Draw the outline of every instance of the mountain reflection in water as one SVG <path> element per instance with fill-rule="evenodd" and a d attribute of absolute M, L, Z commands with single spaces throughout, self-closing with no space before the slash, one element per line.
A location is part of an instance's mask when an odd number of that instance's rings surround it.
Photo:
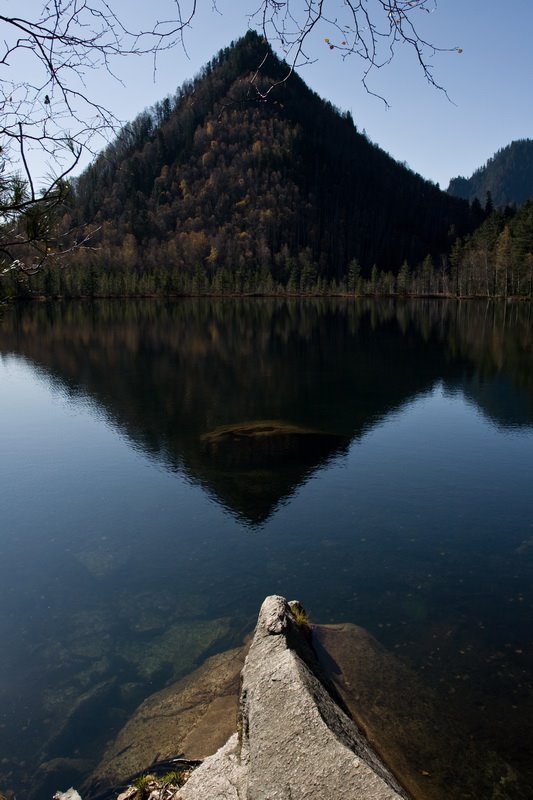
<path fill-rule="evenodd" d="M 465 392 L 499 425 L 532 425 L 533 408 L 532 332 L 530 304 L 508 308 L 496 305 L 423 302 L 401 305 L 363 302 L 347 305 L 324 301 L 292 302 L 186 300 L 169 304 L 144 301 L 35 305 L 15 315 L 11 331 L 6 320 L 0 342 L 3 350 L 23 355 L 76 393 L 87 394 L 136 445 L 171 468 L 182 469 L 216 496 L 224 505 L 252 524 L 263 522 L 282 499 L 287 498 L 309 473 L 372 425 L 440 381 L 451 388 L 464 385 Z M 315 452 L 303 438 L 300 460 L 294 450 L 283 474 L 262 463 L 257 451 L 249 466 L 244 463 L 225 470 L 201 438 L 220 426 L 242 425 L 266 418 L 306 426 L 325 435 L 315 440 Z"/>
<path fill-rule="evenodd" d="M 530 305 L 441 302 L 306 301 L 185 299 L 169 303 L 150 301 L 39 304 L 6 310 L 0 324 L 2 364 L 25 363 L 49 390 L 84 402 L 87 418 L 120 434 L 142 459 L 117 474 L 113 443 L 75 483 L 84 445 L 80 437 L 72 451 L 72 487 L 62 496 L 47 473 L 52 456 L 20 434 L 21 446 L 51 497 L 21 492 L 27 476 L 4 467 L 3 486 L 13 486 L 5 514 L 7 536 L 0 571 L 7 606 L 0 629 L 6 655 L 0 673 L 4 711 L 0 739 L 8 766 L 0 765 L 0 790 L 32 781 L 36 764 L 57 759 L 94 759 L 103 743 L 144 695 L 185 673 L 211 652 L 237 643 L 251 624 L 264 593 L 297 594 L 318 621 L 353 621 L 368 627 L 379 639 L 445 693 L 467 719 L 473 734 L 510 763 L 520 778 L 502 797 L 527 797 L 523 788 L 531 778 L 532 703 L 531 621 L 532 509 L 523 486 L 533 460 L 526 452 L 499 467 L 501 437 L 517 445 L 533 433 L 532 317 Z M 490 424 L 492 463 L 470 451 L 476 436 L 468 407 Z M 448 422 L 445 403 L 458 397 L 468 410 Z M 187 480 L 199 493 L 166 486 L 169 476 Z M 1 420 L 7 427 L 28 427 L 21 404 L 20 417 Z M 62 440 L 66 423 L 58 421 L 47 446 Z M 149 509 L 142 482 L 162 500 Z M 111 484 L 117 499 L 97 500 Z M 313 487 L 305 502 L 297 501 L 306 486 Z M 441 426 L 462 423 L 445 436 Z M 19 543 L 18 525 L 31 544 Z M 396 423 L 413 426 L 393 435 Z M 93 512 L 81 514 L 85 497 Z M 69 450 L 62 451 L 67 475 Z M 434 473 L 427 470 L 434 449 Z M 160 479 L 145 464 L 160 470 Z"/>

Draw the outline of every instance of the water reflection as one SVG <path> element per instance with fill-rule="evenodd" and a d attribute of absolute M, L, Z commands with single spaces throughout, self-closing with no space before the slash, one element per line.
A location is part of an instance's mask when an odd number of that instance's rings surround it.
<path fill-rule="evenodd" d="M 142 450 L 175 469 L 184 470 L 226 506 L 253 525 L 261 523 L 318 467 L 377 421 L 442 380 L 450 390 L 458 387 L 499 425 L 531 426 L 533 410 L 532 330 L 529 304 L 510 306 L 425 302 L 399 304 L 362 302 L 346 304 L 318 301 L 300 303 L 187 300 L 170 304 L 151 302 L 101 302 L 90 304 L 47 304 L 10 312 L 4 321 L 0 343 L 3 350 L 25 355 L 74 396 L 86 395 Z M 273 436 L 267 457 L 262 458 L 259 439 L 248 441 L 247 458 L 236 437 L 216 449 L 206 447 L 205 436 L 222 426 L 236 426 L 263 420 L 301 426 L 317 433 L 313 440 L 300 436 L 301 443 Z"/>
<path fill-rule="evenodd" d="M 0 767 L 0 789 L 21 782 L 42 761 L 90 759 L 143 696 L 186 672 L 210 652 L 236 643 L 252 623 L 261 598 L 272 591 L 303 597 L 317 621 L 354 621 L 368 627 L 462 711 L 474 736 L 529 777 L 533 711 L 531 644 L 532 513 L 528 479 L 532 469 L 533 389 L 531 310 L 528 304 L 504 306 L 480 303 L 361 303 L 185 300 L 168 304 L 149 301 L 38 305 L 7 310 L 0 324 L 0 347 L 12 389 L 3 388 L 4 505 L 0 581 L 3 590 L 0 745 L 9 765 Z M 117 444 L 116 430 L 129 447 Z"/>

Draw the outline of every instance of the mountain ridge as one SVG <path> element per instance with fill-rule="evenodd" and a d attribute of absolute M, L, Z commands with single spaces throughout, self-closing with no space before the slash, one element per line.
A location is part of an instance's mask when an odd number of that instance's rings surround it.
<path fill-rule="evenodd" d="M 477 198 L 481 204 L 485 204 L 490 193 L 489 205 L 493 204 L 497 208 L 509 205 L 522 205 L 528 200 L 533 198 L 533 139 L 519 139 L 500 149 L 468 178 L 461 176 L 451 179 L 447 191 L 454 196 L 462 198 L 472 202 Z"/>
<path fill-rule="evenodd" d="M 138 116 L 74 183 L 75 207 L 65 224 L 98 229 L 92 239 L 98 250 L 80 251 L 72 256 L 72 262 L 113 271 L 156 270 L 171 283 L 185 276 L 201 281 L 220 270 L 222 283 L 226 273 L 261 271 L 283 285 L 294 275 L 335 281 L 347 275 L 350 263 L 356 260 L 366 276 L 374 264 L 396 273 L 404 260 L 417 264 L 429 253 L 437 257 L 446 252 L 454 235 L 468 233 L 479 222 L 466 202 L 455 199 L 400 164 L 358 132 L 349 113 L 343 114 L 317 95 L 277 57 L 257 34 L 252 32 L 218 54 L 194 81 L 185 83 L 173 99 L 169 97 Z"/>

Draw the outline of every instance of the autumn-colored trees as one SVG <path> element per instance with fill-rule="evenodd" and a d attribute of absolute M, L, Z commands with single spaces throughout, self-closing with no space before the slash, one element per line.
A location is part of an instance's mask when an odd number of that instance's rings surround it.
<path fill-rule="evenodd" d="M 522 297 L 533 298 L 532 290 L 533 276 L 532 270 L 533 254 L 533 201 L 529 201 L 520 210 L 508 209 L 494 211 L 482 225 L 470 236 L 455 242 L 451 250 L 450 261 L 454 290 L 458 295 L 470 295 L 490 297 Z"/>
<path fill-rule="evenodd" d="M 80 224 L 92 235 L 91 248 L 72 255 L 70 265 L 108 271 L 158 272 L 178 274 L 182 286 L 204 272 L 206 286 L 224 269 L 234 282 L 256 286 L 261 275 L 282 286 L 344 285 L 351 261 L 358 261 L 361 279 L 371 280 L 372 266 L 395 275 L 405 259 L 415 268 L 429 252 L 437 259 L 448 250 L 450 227 L 463 234 L 472 228 L 473 218 L 468 203 L 452 198 L 399 164 L 357 132 L 350 115 L 341 113 L 310 91 L 295 73 L 265 97 L 269 88 L 285 77 L 287 67 L 270 52 L 254 85 L 250 81 L 259 59 L 264 60 L 266 43 L 251 33 L 216 57 L 195 80 L 127 126 L 101 157 L 78 179 L 74 187 L 74 208 L 69 213 L 68 224 Z M 371 283 L 376 292 L 391 286 L 390 280 Z"/>
<path fill-rule="evenodd" d="M 531 296 L 533 249 L 533 206 L 527 205 L 518 212 L 496 210 L 453 198 L 396 162 L 357 131 L 350 114 L 342 114 L 309 90 L 295 73 L 267 95 L 268 89 L 286 76 L 286 66 L 271 53 L 262 68 L 258 87 L 251 84 L 251 71 L 265 52 L 265 42 L 251 33 L 218 55 L 197 78 L 123 128 L 118 137 L 73 185 L 73 202 L 64 215 L 64 228 L 87 238 L 87 246 L 73 250 L 61 262 L 69 265 L 56 277 L 44 273 L 30 282 L 13 276 L 1 282 L 4 296 L 98 296 L 251 293 L 293 293 L 504 297 Z"/>

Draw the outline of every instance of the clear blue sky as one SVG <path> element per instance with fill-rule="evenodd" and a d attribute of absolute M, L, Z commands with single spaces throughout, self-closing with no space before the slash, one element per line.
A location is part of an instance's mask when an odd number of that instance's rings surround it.
<path fill-rule="evenodd" d="M 365 129 L 369 137 L 398 160 L 445 188 L 450 178 L 460 174 L 468 176 L 497 150 L 518 138 L 533 138 L 533 94 L 530 87 L 533 74 L 533 1 L 526 0 L 438 0 L 437 8 L 431 15 L 420 12 L 424 35 L 437 46 L 462 48 L 462 55 L 455 52 L 438 53 L 432 61 L 437 81 L 446 88 L 449 98 L 426 83 L 412 53 L 401 50 L 390 65 L 374 75 L 373 87 L 389 101 L 388 110 L 380 100 L 367 94 L 361 84 L 361 63 L 354 57 L 344 61 L 334 52 L 329 51 L 323 40 L 330 30 L 321 27 L 311 48 L 318 61 L 301 69 L 300 74 L 313 89 L 342 109 L 350 110 L 359 129 Z M 160 57 L 155 83 L 149 63 L 140 59 L 128 59 L 118 64 L 117 71 L 125 83 L 124 87 L 102 74 L 90 76 L 89 87 L 123 119 L 127 120 L 177 88 L 185 80 L 194 76 L 217 51 L 244 33 L 248 26 L 246 11 L 256 9 L 257 0 L 216 0 L 220 14 L 213 10 L 211 0 L 198 0 L 199 9 L 186 36 L 187 54 L 178 48 Z M 142 13 L 145 21 L 170 7 L 161 0 L 133 7 L 131 0 L 111 0 L 110 5 L 131 22 Z M 184 9 L 191 0 L 182 0 Z"/>

